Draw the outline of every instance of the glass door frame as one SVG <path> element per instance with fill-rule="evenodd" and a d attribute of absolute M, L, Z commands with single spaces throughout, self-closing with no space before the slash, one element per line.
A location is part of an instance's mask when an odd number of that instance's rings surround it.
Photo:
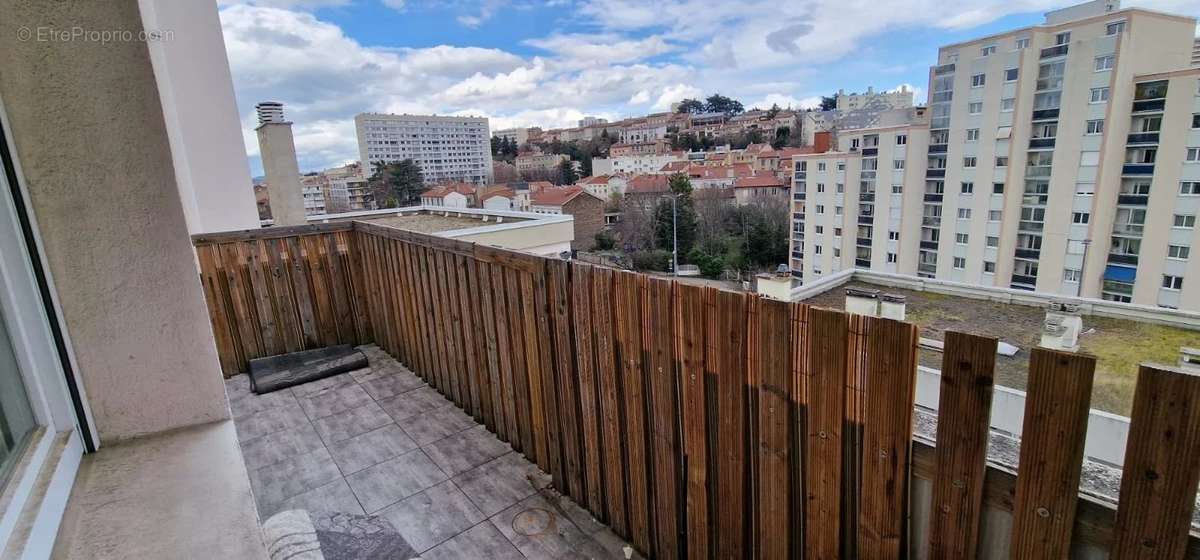
<path fill-rule="evenodd" d="M 38 234 L 36 219 L 30 207 L 4 105 L 0 99 L 0 320 L 4 321 L 37 425 L 7 482 L 0 486 L 0 550 L 4 549 L 13 533 L 17 519 L 31 502 L 38 504 L 38 511 L 24 547 L 25 552 L 48 556 L 83 452 L 96 450 L 95 431 L 81 386 L 74 374 L 76 370 L 68 336 L 59 319 L 61 314 Z M 48 488 L 35 488 L 38 477 L 46 468 L 54 468 Z"/>

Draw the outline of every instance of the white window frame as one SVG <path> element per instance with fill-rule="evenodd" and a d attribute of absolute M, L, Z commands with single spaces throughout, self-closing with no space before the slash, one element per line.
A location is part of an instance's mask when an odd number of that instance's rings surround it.
<path fill-rule="evenodd" d="M 1182 288 L 1184 277 L 1179 275 L 1174 275 L 1164 274 L 1161 288 L 1170 291 L 1180 291 Z"/>
<path fill-rule="evenodd" d="M 1190 246 L 1186 245 L 1168 245 L 1168 251 L 1167 258 L 1171 260 L 1185 261 L 1190 258 Z M 1174 256 L 1171 254 L 1173 250 L 1177 253 Z"/>
<path fill-rule="evenodd" d="M 982 73 L 971 75 L 971 88 L 983 88 L 986 84 L 986 74 Z"/>
<path fill-rule="evenodd" d="M 965 270 L 966 266 L 966 257 L 953 257 L 952 264 L 952 268 L 959 270 Z"/>
<path fill-rule="evenodd" d="M 983 104 L 980 100 L 979 102 L 968 102 L 968 114 L 973 115 L 982 114 L 983 110 Z M 978 107 L 978 111 L 973 110 Z"/>
<path fill-rule="evenodd" d="M 1092 88 L 1091 91 L 1089 104 L 1098 104 L 1107 103 L 1109 99 L 1109 87 L 1100 87 L 1098 88 Z"/>
<path fill-rule="evenodd" d="M 1086 122 L 1085 135 L 1103 135 L 1105 119 L 1091 119 Z"/>
<path fill-rule="evenodd" d="M 1196 215 L 1192 214 L 1173 214 L 1172 229 L 1193 229 L 1195 226 Z M 1188 223 L 1190 217 L 1190 226 Z"/>
<path fill-rule="evenodd" d="M 1111 71 L 1115 66 L 1115 55 L 1103 55 L 1095 57 L 1094 62 L 1094 71 L 1096 72 Z"/>

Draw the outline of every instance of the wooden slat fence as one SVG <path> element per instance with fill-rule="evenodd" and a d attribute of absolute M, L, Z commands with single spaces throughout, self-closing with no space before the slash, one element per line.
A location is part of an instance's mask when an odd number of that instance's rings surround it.
<path fill-rule="evenodd" d="M 1094 358 L 1034 348 L 1018 476 L 985 466 L 996 340 L 954 332 L 946 336 L 936 448 L 912 440 L 918 333 L 914 324 L 785 303 L 575 262 L 571 263 L 389 228 L 363 222 L 196 237 L 199 262 L 223 369 L 231 375 L 253 357 L 337 343 L 374 343 L 407 365 L 440 392 L 552 476 L 553 484 L 641 551 L 654 558 L 901 558 L 920 548 L 932 558 L 975 558 L 984 506 L 1013 512 L 1012 557 L 1062 557 L 1077 543 L 1114 551 L 1113 558 L 1200 558 L 1189 520 L 1200 468 L 1200 378 L 1169 368 L 1143 368 L 1134 406 L 1131 441 L 1121 493 L 1130 508 L 1118 511 L 1077 496 Z M 913 534 L 910 482 L 915 475 L 933 482 L 928 534 Z"/>

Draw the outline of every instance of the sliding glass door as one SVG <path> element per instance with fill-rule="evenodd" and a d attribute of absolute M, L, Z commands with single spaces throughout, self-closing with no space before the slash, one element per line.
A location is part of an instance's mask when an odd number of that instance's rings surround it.
<path fill-rule="evenodd" d="M 18 364 L 11 339 L 2 316 L 5 310 L 0 309 L 0 490 L 7 481 L 14 465 L 21 454 L 36 426 L 35 418 Z"/>

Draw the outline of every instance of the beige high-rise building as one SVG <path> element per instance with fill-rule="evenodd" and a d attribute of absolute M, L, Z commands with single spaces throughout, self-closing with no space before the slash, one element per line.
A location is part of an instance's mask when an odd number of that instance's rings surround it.
<path fill-rule="evenodd" d="M 887 139 L 898 129 L 865 129 L 839 135 L 839 153 L 797 156 L 795 214 L 804 239 L 793 236 L 793 274 L 804 279 L 854 265 L 961 282 L 1194 310 L 1200 309 L 1200 266 L 1190 252 L 1200 241 L 1196 223 L 1200 208 L 1200 69 L 1191 68 L 1196 19 L 1140 9 L 1120 9 L 1118 2 L 1098 0 L 1048 13 L 1043 24 L 942 47 L 930 74 L 928 126 L 907 125 L 907 147 L 901 156 Z M 858 196 L 867 194 L 864 171 L 900 175 L 893 165 L 904 165 L 903 183 L 893 183 L 887 212 L 901 212 L 884 220 L 876 201 L 870 250 L 846 241 L 829 242 L 831 227 L 841 228 L 844 241 L 861 218 Z M 819 200 L 816 165 L 844 165 L 844 175 L 825 177 L 825 190 L 843 184 L 842 202 Z M 883 222 L 889 225 L 885 248 L 877 244 Z M 814 212 L 818 203 L 827 211 L 841 207 L 842 216 Z M 875 178 L 877 193 L 889 187 L 883 179 Z"/>
<path fill-rule="evenodd" d="M 411 159 L 420 165 L 425 184 L 439 184 L 447 182 L 464 182 L 476 184 L 490 184 L 492 176 L 492 159 L 488 119 L 483 117 L 464 117 L 452 116 L 363 113 L 355 116 L 356 131 L 362 164 L 368 176 L 373 172 L 373 165 L 380 161 L 391 162 Z"/>

